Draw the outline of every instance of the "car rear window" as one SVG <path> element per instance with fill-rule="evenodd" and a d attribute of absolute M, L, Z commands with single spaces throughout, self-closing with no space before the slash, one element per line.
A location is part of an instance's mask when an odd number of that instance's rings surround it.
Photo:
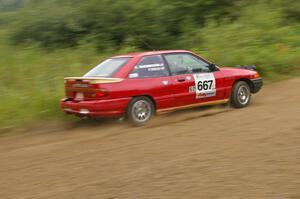
<path fill-rule="evenodd" d="M 111 58 L 104 61 L 85 74 L 84 77 L 111 77 L 123 67 L 131 58 L 129 57 L 123 57 L 121 58 Z"/>

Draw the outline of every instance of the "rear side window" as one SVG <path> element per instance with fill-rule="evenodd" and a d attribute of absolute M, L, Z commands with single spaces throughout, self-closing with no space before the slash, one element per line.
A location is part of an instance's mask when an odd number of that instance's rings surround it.
<path fill-rule="evenodd" d="M 168 76 L 169 74 L 169 72 L 166 66 L 165 65 L 163 58 L 159 55 L 155 55 L 151 56 L 147 56 L 143 57 L 140 61 L 135 67 L 131 73 L 129 74 L 129 78 L 136 78 L 155 77 L 159 77 Z"/>

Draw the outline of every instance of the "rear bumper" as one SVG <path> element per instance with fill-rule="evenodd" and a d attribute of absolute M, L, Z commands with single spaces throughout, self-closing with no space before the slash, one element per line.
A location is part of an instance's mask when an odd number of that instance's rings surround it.
<path fill-rule="evenodd" d="M 255 79 L 251 79 L 252 85 L 252 93 L 256 93 L 262 88 L 263 84 L 263 79 L 261 78 L 257 78 Z"/>
<path fill-rule="evenodd" d="M 102 100 L 84 101 L 77 102 L 70 100 L 66 99 L 62 99 L 60 103 L 60 106 L 63 111 L 68 114 L 73 114 L 78 116 L 95 117 L 121 117 L 125 112 L 127 106 L 130 100 L 130 98 L 121 98 L 119 99 Z"/>

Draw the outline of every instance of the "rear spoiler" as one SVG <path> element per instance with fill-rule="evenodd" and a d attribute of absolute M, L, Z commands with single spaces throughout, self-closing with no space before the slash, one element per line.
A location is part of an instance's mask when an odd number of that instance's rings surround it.
<path fill-rule="evenodd" d="M 96 84 L 103 83 L 101 84 L 108 83 L 117 83 L 122 81 L 125 79 L 119 78 L 97 77 L 67 77 L 65 78 L 64 79 L 64 80 L 68 80 L 83 81 L 88 82 L 92 84 Z"/>
<path fill-rule="evenodd" d="M 247 66 L 248 65 L 244 65 L 240 66 L 242 65 L 237 65 L 238 68 L 246 69 L 256 71 L 256 66 L 255 65 L 251 65 Z"/>

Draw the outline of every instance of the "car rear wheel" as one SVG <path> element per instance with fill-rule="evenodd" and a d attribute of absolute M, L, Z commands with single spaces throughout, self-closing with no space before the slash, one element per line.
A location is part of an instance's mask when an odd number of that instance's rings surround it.
<path fill-rule="evenodd" d="M 250 103 L 251 97 L 251 93 L 249 85 L 245 82 L 244 81 L 240 81 L 234 84 L 231 95 L 231 105 L 236 108 L 241 108 L 245 107 Z"/>
<path fill-rule="evenodd" d="M 136 97 L 131 100 L 128 106 L 126 111 L 126 115 L 129 121 L 133 124 L 139 126 L 143 125 L 150 120 L 153 115 L 155 110 L 153 102 L 147 97 Z"/>

